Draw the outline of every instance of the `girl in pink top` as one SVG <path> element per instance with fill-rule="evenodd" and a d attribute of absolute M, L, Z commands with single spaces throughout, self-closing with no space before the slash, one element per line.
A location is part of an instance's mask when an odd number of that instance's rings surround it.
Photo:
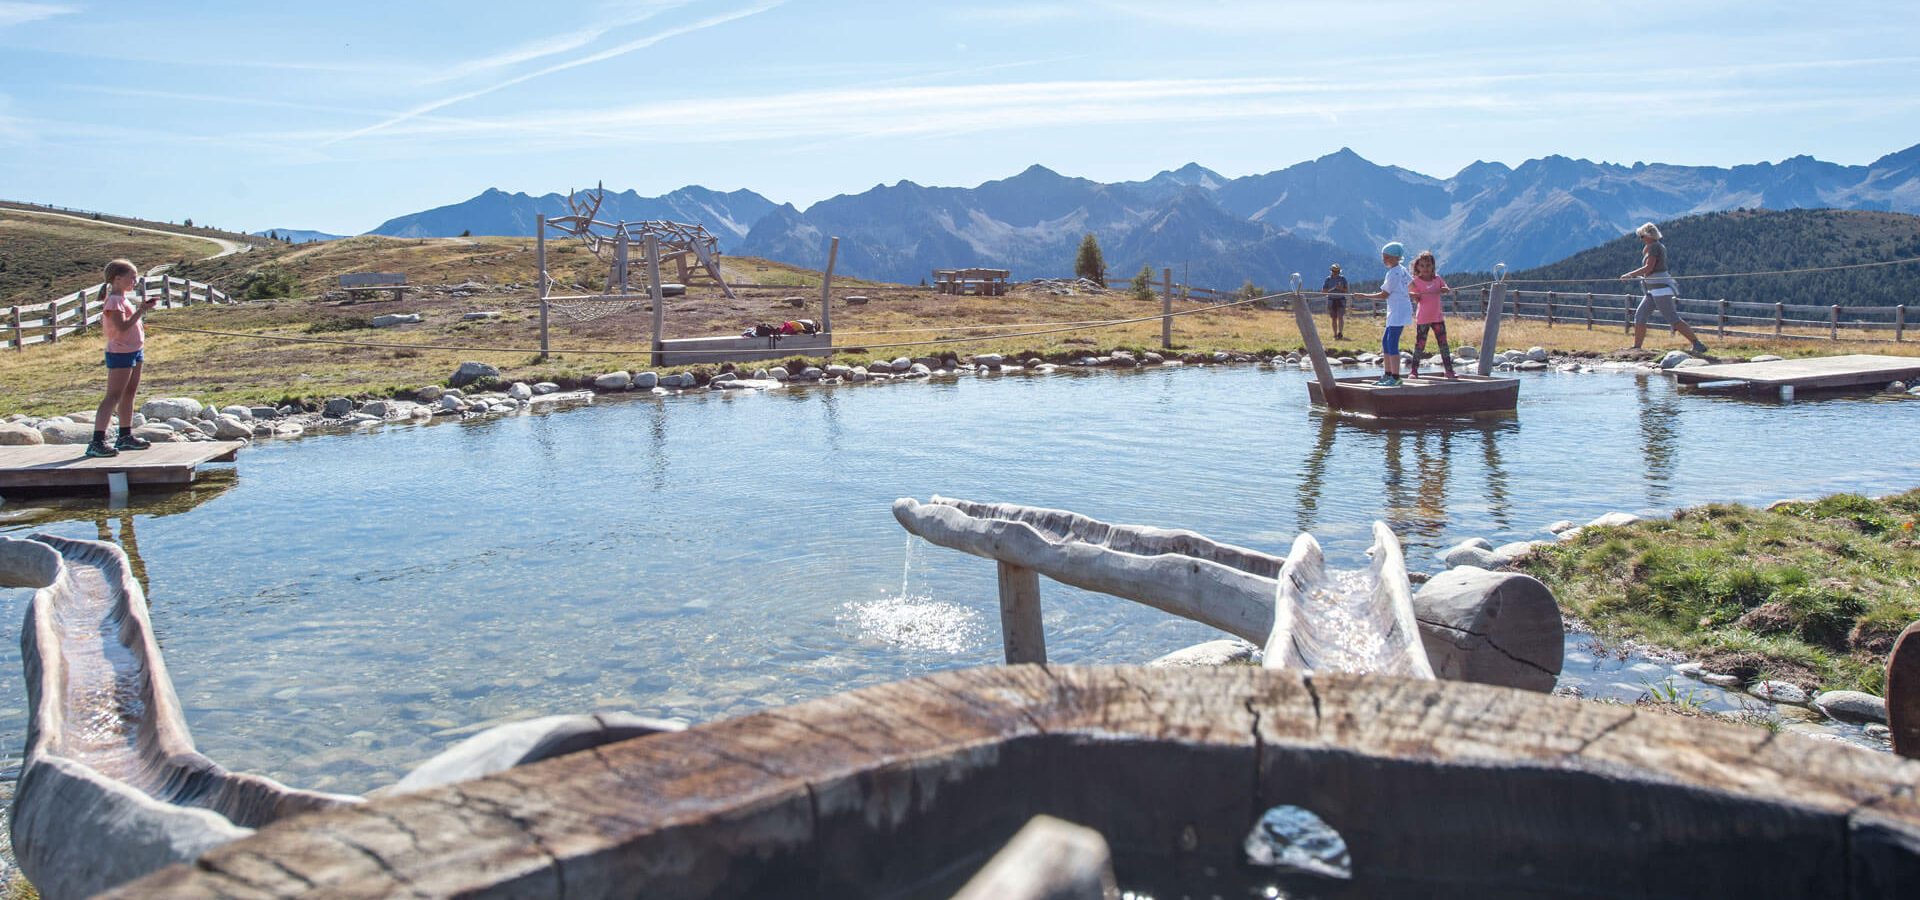
<path fill-rule="evenodd" d="M 1424 355 L 1429 331 L 1437 338 L 1440 359 L 1447 379 L 1456 379 L 1445 326 L 1442 297 L 1451 290 L 1445 280 L 1436 274 L 1436 260 L 1431 251 L 1422 251 L 1415 259 L 1413 265 L 1413 277 L 1409 290 L 1416 304 L 1416 342 L 1409 377 L 1418 377 L 1418 368 Z"/>
<path fill-rule="evenodd" d="M 106 265 L 102 325 L 106 337 L 105 360 L 108 376 L 107 394 L 96 410 L 92 440 L 84 453 L 90 457 L 113 457 L 121 451 L 146 449 L 150 444 L 132 433 L 133 404 L 144 362 L 144 316 L 157 301 L 149 299 L 135 304 L 127 295 L 134 287 L 138 275 L 136 267 L 128 260 L 118 259 Z M 118 439 L 111 447 L 105 439 L 116 410 L 120 420 Z"/>

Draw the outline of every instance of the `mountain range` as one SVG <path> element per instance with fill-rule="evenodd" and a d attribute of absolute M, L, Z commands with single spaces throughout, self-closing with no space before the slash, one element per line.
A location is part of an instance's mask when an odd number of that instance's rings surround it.
<path fill-rule="evenodd" d="M 1920 144 L 1858 167 L 1801 157 L 1725 168 L 1638 163 L 1630 166 L 1551 156 L 1513 166 L 1477 161 L 1445 179 L 1371 162 L 1347 149 L 1264 174 L 1229 179 L 1195 163 L 1139 181 L 1107 183 L 1066 176 L 1040 166 L 971 188 L 923 186 L 906 180 L 816 202 L 803 211 L 744 189 L 723 193 L 692 185 L 658 197 L 607 193 L 602 219 L 662 218 L 703 223 L 718 237 L 723 252 L 822 268 L 829 235 L 842 237 L 837 270 L 858 277 L 913 283 L 942 267 L 986 266 L 1012 269 L 1016 279 L 1067 274 L 1082 234 L 1094 232 L 1103 246 L 1111 278 L 1128 278 L 1143 265 L 1174 268 L 1177 277 L 1195 284 L 1234 287 L 1245 281 L 1278 288 L 1290 272 L 1321 273 L 1330 262 L 1369 271 L 1383 242 L 1400 239 L 1412 249 L 1432 248 L 1447 271 L 1484 270 L 1501 261 L 1519 269 L 1550 263 L 1617 237 L 1641 222 L 1746 208 L 1826 208 L 1920 212 Z M 531 235 L 536 213 L 568 213 L 563 195 L 533 196 L 490 189 L 465 202 L 392 219 L 370 232 L 390 236 Z"/>

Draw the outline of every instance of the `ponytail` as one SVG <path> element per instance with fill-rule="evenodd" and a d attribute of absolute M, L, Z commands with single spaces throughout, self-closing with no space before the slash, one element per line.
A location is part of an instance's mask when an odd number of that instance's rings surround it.
<path fill-rule="evenodd" d="M 117 278 L 127 275 L 137 275 L 137 269 L 133 263 L 125 259 L 115 259 L 107 264 L 104 271 L 104 278 L 105 284 L 102 294 L 113 293 L 113 283 Z"/>

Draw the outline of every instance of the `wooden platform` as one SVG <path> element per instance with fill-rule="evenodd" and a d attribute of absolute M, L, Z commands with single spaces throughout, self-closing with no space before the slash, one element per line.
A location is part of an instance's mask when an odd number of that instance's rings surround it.
<path fill-rule="evenodd" d="M 720 337 L 669 339 L 661 341 L 661 349 L 667 351 L 654 362 L 658 365 L 686 365 L 700 363 L 743 362 L 785 359 L 792 356 L 825 357 L 832 355 L 832 335 L 824 333 L 759 337 L 727 336 Z"/>
<path fill-rule="evenodd" d="M 1384 417 L 1403 417 L 1437 415 L 1454 415 L 1516 409 L 1519 386 L 1518 379 L 1461 374 L 1456 380 L 1432 377 L 1405 378 L 1399 386 L 1386 387 L 1375 385 L 1378 375 L 1339 379 L 1334 382 L 1338 395 L 1333 406 L 1340 411 Z M 1317 380 L 1308 380 L 1311 403 L 1328 407 L 1322 386 Z"/>
<path fill-rule="evenodd" d="M 1910 381 L 1920 376 L 1920 357 L 1907 357 L 1859 354 L 1853 355 L 1749 363 L 1721 364 L 1668 370 L 1681 384 L 1697 384 L 1709 382 L 1736 382 L 1745 388 L 1778 391 L 1782 389 L 1815 390 L 1881 386 L 1893 381 Z"/>
<path fill-rule="evenodd" d="M 87 458 L 84 445 L 0 446 L 0 493 L 11 489 L 97 491 L 109 490 L 109 474 L 124 473 L 129 485 L 178 486 L 192 483 L 198 466 L 211 462 L 231 461 L 246 443 L 237 441 L 216 441 L 208 442 L 156 443 L 146 450 L 124 452 L 113 458 Z"/>

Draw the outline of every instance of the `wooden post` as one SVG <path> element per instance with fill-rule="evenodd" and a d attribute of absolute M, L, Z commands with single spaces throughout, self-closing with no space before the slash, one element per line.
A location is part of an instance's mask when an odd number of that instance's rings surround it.
<path fill-rule="evenodd" d="M 1506 288 L 1504 281 L 1505 264 L 1497 264 L 1496 269 L 1496 282 L 1492 285 L 1488 301 L 1488 309 L 1482 341 L 1477 360 L 1477 375 L 1484 377 L 1489 376 L 1492 370 L 1493 357 L 1496 351 L 1501 315 L 1505 300 Z"/>
<path fill-rule="evenodd" d="M 1838 341 L 1837 329 L 1840 307 L 1837 305 L 1830 305 L 1830 341 Z"/>
<path fill-rule="evenodd" d="M 10 318 L 13 335 L 14 348 L 18 351 L 24 351 L 24 338 L 21 328 L 21 314 L 19 305 L 12 305 L 10 309 Z"/>
<path fill-rule="evenodd" d="M 1906 320 L 1906 304 L 1900 304 L 1895 307 L 1895 343 L 1904 341 L 1904 331 Z"/>
<path fill-rule="evenodd" d="M 1777 338 L 1781 336 L 1783 331 L 1784 305 L 1780 302 L 1774 303 L 1774 336 Z"/>
<path fill-rule="evenodd" d="M 1004 652 L 1006 664 L 1034 663 L 1045 664 L 1047 660 L 1041 612 L 1038 572 L 999 560 L 997 564 L 1000 608 Z"/>
<path fill-rule="evenodd" d="M 1302 293 L 1302 281 L 1296 272 L 1293 279 L 1294 294 L 1292 303 L 1297 325 L 1312 363 L 1316 379 L 1320 386 L 1327 408 L 1336 411 L 1339 405 L 1336 382 L 1319 335 L 1311 310 Z"/>
<path fill-rule="evenodd" d="M 630 292 L 629 265 L 630 254 L 629 249 L 630 240 L 623 227 L 617 236 L 615 250 L 615 273 L 620 294 L 625 295 Z"/>
<path fill-rule="evenodd" d="M 47 332 L 46 337 L 49 344 L 57 342 L 59 334 L 58 313 L 58 301 L 51 301 L 46 304 L 47 312 Z"/>
<path fill-rule="evenodd" d="M 536 220 L 536 247 L 537 293 L 539 304 L 540 350 L 539 360 L 543 362 L 547 360 L 549 355 L 549 280 L 547 270 L 545 240 L 546 216 L 540 213 Z"/>
<path fill-rule="evenodd" d="M 1162 343 L 1163 349 L 1171 349 L 1171 306 L 1172 296 L 1171 287 L 1170 268 L 1163 268 L 1163 290 Z"/>
<path fill-rule="evenodd" d="M 1724 337 L 1726 333 L 1726 327 L 1728 319 L 1728 300 L 1721 298 L 1718 302 L 1718 335 Z"/>
<path fill-rule="evenodd" d="M 645 237 L 645 251 L 648 269 L 649 289 L 652 308 L 651 330 L 652 336 L 652 365 L 661 366 L 666 364 L 663 350 L 664 296 L 659 276 L 659 249 L 658 236 L 649 232 Z"/>
<path fill-rule="evenodd" d="M 1585 293 L 1585 307 L 1586 327 L 1589 331 L 1593 330 L 1594 324 L 1594 319 L 1593 296 L 1592 292 Z"/>
<path fill-rule="evenodd" d="M 824 273 L 822 289 L 821 332 L 830 336 L 832 332 L 830 303 L 831 283 L 837 258 L 837 250 L 840 238 L 836 236 L 831 238 L 827 263 Z"/>

